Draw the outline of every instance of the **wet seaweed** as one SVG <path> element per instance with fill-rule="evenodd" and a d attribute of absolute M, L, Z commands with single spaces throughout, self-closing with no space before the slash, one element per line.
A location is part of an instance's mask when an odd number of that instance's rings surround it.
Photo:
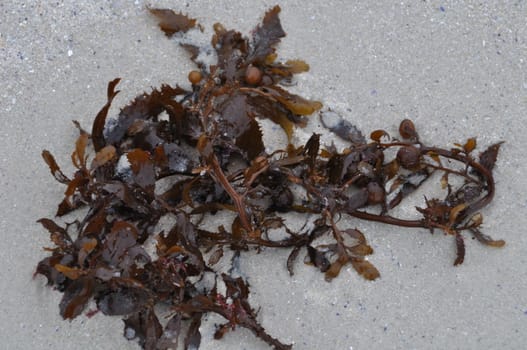
<path fill-rule="evenodd" d="M 267 12 L 250 37 L 216 23 L 211 43 L 217 55 L 217 63 L 207 66 L 197 60 L 200 47 L 188 43 L 182 44 L 198 67 L 189 73 L 190 89 L 166 85 L 137 97 L 109 121 L 108 114 L 120 79 L 108 83 L 107 101 L 95 117 L 90 134 L 76 123 L 79 133 L 71 158 L 75 171 L 70 178 L 65 175 L 51 153 L 45 149 L 42 155 L 54 178 L 67 188 L 55 214 L 60 217 L 82 207 L 88 208 L 84 217 L 64 226 L 46 218 L 38 220 L 48 232 L 54 246 L 46 249 L 50 254 L 38 263 L 36 273 L 45 276 L 48 284 L 63 293 L 59 308 L 62 318 L 72 319 L 82 314 L 93 299 L 97 309 L 86 312 L 123 316 L 125 338 L 136 339 L 144 349 L 198 348 L 201 341 L 200 327 L 204 314 L 215 313 L 227 320 L 216 328 L 215 339 L 238 327 L 246 328 L 275 349 L 288 349 L 292 347 L 271 336 L 257 320 L 257 313 L 249 302 L 249 284 L 235 270 L 241 252 L 265 247 L 291 250 L 285 266 L 292 276 L 300 251 L 306 252 L 304 262 L 318 268 L 330 282 L 347 264 L 368 281 L 380 277 L 379 271 L 366 257 L 374 252 L 362 232 L 353 227 L 341 227 L 340 218 L 344 216 L 392 225 L 442 231 L 453 238 L 458 249 L 454 265 L 463 263 L 465 252 L 464 233 L 468 232 L 481 243 L 495 247 L 504 246 L 504 240 L 494 240 L 481 232 L 482 216 L 480 211 L 491 202 L 495 192 L 493 172 L 501 143 L 493 144 L 475 158 L 476 138 L 470 138 L 463 144 L 447 149 L 427 145 L 420 138 L 413 122 L 407 119 L 401 122 L 398 136 L 393 137 L 383 130 L 372 131 L 369 142 L 357 127 L 330 109 L 320 113 L 322 125 L 348 144 L 343 150 L 320 144 L 320 135 L 314 133 L 304 145 L 293 145 L 293 129 L 305 126 L 308 116 L 322 109 L 322 104 L 289 92 L 286 87 L 294 75 L 308 71 L 309 66 L 301 60 L 277 61 L 276 46 L 285 35 L 279 19 L 280 7 L 276 6 Z M 424 207 L 416 209 L 421 218 L 409 220 L 391 214 L 410 194 L 432 178 L 434 174 L 441 174 L 441 186 L 447 191 L 444 198 L 426 198 Z M 148 9 L 159 21 L 160 27 L 168 37 L 196 29 L 196 20 L 167 9 Z M 267 153 L 259 123 L 260 119 L 268 119 L 284 129 L 288 142 L 276 151 Z M 296 231 L 286 226 L 285 218 L 290 212 L 313 218 L 312 224 Z M 234 213 L 230 226 L 212 228 L 214 215 L 223 212 Z M 215 268 L 228 250 L 234 252 L 229 273 Z M 167 230 L 160 229 L 159 222 L 170 218 Z M 279 239 L 269 233 L 278 229 L 283 233 Z M 306 195 L 298 197 L 299 188 Z"/>

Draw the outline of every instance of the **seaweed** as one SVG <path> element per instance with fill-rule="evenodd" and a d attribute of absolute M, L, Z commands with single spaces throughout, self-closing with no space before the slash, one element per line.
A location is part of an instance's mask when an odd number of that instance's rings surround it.
<path fill-rule="evenodd" d="M 82 207 L 88 208 L 84 217 L 64 226 L 46 218 L 38 220 L 48 232 L 54 247 L 46 249 L 50 254 L 39 262 L 35 273 L 45 276 L 48 284 L 63 293 L 59 307 L 62 318 L 71 319 L 83 313 L 92 299 L 97 309 L 85 312 L 88 316 L 96 312 L 124 317 L 126 339 L 136 339 L 144 349 L 175 349 L 181 342 L 186 350 L 198 348 L 201 341 L 200 326 L 205 313 L 216 313 L 227 321 L 216 329 L 216 340 L 238 327 L 245 327 L 276 350 L 293 347 L 271 336 L 258 321 L 257 313 L 249 302 L 249 284 L 237 271 L 237 262 L 243 252 L 265 247 L 291 250 L 285 266 L 291 275 L 300 252 L 305 251 L 305 262 L 319 269 L 329 283 L 347 264 L 368 281 L 378 279 L 381 273 L 366 257 L 374 252 L 364 234 L 355 227 L 343 227 L 339 220 L 343 216 L 398 226 L 441 231 L 454 238 L 457 249 L 456 266 L 463 262 L 465 254 L 464 232 L 468 232 L 481 243 L 499 248 L 506 243 L 481 233 L 482 217 L 480 211 L 491 202 L 495 192 L 493 173 L 501 143 L 493 144 L 475 158 L 476 138 L 449 149 L 426 145 L 420 138 L 413 121 L 406 119 L 400 123 L 398 137 L 392 137 L 384 130 L 372 131 L 369 142 L 362 132 L 348 120 L 330 109 L 320 113 L 322 125 L 348 145 L 339 152 L 334 145 L 321 146 L 319 134 L 313 134 L 305 144 L 293 145 L 293 129 L 305 126 L 310 115 L 322 109 L 322 104 L 289 92 L 286 87 L 295 75 L 308 71 L 309 66 L 302 60 L 277 61 L 276 46 L 285 35 L 279 19 L 280 6 L 275 6 L 267 12 L 250 38 L 216 23 L 212 43 L 219 61 L 210 67 L 196 61 L 200 48 L 196 45 L 184 43 L 198 67 L 189 73 L 190 89 L 167 85 L 141 95 L 124 107 L 116 117 L 107 117 L 120 79 L 108 83 L 106 103 L 95 117 L 90 134 L 75 123 L 80 132 L 70 159 L 76 169 L 71 178 L 65 175 L 51 153 L 45 149 L 42 155 L 54 178 L 67 188 L 55 214 L 60 217 Z M 425 206 L 416 208 L 420 218 L 411 220 L 394 216 L 392 211 L 432 178 L 434 174 L 441 174 L 441 186 L 446 191 L 445 198 L 425 198 Z M 160 29 L 169 37 L 197 29 L 196 20 L 167 9 L 149 9 L 159 20 Z M 270 154 L 266 151 L 259 119 L 269 119 L 283 129 L 288 142 Z M 288 213 L 297 213 L 314 219 L 300 230 L 293 230 L 285 224 Z M 214 227 L 214 215 L 221 212 L 234 214 L 229 227 Z M 227 273 L 215 267 L 232 250 L 231 267 Z M 283 233 L 278 239 L 270 233 L 274 229 Z M 162 218 L 169 229 L 159 228 Z M 205 282 L 212 275 L 212 283 Z"/>

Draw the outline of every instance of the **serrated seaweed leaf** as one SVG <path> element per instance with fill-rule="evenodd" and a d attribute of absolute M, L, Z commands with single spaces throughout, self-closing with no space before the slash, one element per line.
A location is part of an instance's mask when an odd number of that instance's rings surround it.
<path fill-rule="evenodd" d="M 379 272 L 369 261 L 361 259 L 353 259 L 352 258 L 351 263 L 353 267 L 357 272 L 358 273 L 368 280 L 374 280 L 380 277 L 380 273 Z"/>
<path fill-rule="evenodd" d="M 493 170 L 495 162 L 496 162 L 499 150 L 503 142 L 499 142 L 488 147 L 485 151 L 480 154 L 479 159 L 480 164 L 485 168 L 490 171 Z"/>
<path fill-rule="evenodd" d="M 52 220 L 45 218 L 40 218 L 37 222 L 41 224 L 50 234 L 50 240 L 59 248 L 64 251 L 71 247 L 72 243 L 73 243 L 71 238 L 66 229 L 62 227 L 57 224 Z"/>
<path fill-rule="evenodd" d="M 190 29 L 196 26 L 196 19 L 189 18 L 189 17 L 181 13 L 177 13 L 172 10 L 168 9 L 159 9 L 149 8 L 150 13 L 154 15 L 158 18 L 159 22 L 159 26 L 164 33 L 169 37 L 176 33 L 181 32 L 185 33 Z"/>
<path fill-rule="evenodd" d="M 247 61 L 251 63 L 263 63 L 269 55 L 275 52 L 274 46 L 281 41 L 279 40 L 286 35 L 281 25 L 278 15 L 281 10 L 279 6 L 275 6 L 265 14 L 262 24 L 255 29 L 251 45 L 251 49 Z"/>
<path fill-rule="evenodd" d="M 250 116 L 251 110 L 247 102 L 247 96 L 240 94 L 236 94 L 228 99 L 218 107 L 218 111 L 221 115 L 222 119 L 218 125 L 219 131 L 223 137 L 233 139 L 235 144 L 240 150 L 244 152 L 248 160 L 253 159 L 264 151 L 264 147 L 262 138 L 262 134 L 259 126 L 255 119 Z"/>

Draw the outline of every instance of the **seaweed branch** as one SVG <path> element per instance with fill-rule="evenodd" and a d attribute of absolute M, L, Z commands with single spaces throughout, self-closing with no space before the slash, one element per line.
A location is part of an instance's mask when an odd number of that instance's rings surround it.
<path fill-rule="evenodd" d="M 491 203 L 496 191 L 493 171 L 501 143 L 493 144 L 475 158 L 476 138 L 449 149 L 425 145 L 411 120 L 401 121 L 398 137 L 393 137 L 383 130 L 372 131 L 369 141 L 348 119 L 328 109 L 321 111 L 323 103 L 306 99 L 286 89 L 298 74 L 308 71 L 309 65 L 301 60 L 278 61 L 275 47 L 285 35 L 278 16 L 281 7 L 275 6 L 267 12 L 250 37 L 216 23 L 211 43 L 217 57 L 216 64 L 208 65 L 199 60 L 202 48 L 186 41 L 181 46 L 189 52 L 197 67 L 188 74 L 190 87 L 164 85 L 134 99 L 115 116 L 108 116 L 120 78 L 109 81 L 106 102 L 94 118 L 90 135 L 76 123 L 79 135 L 70 158 L 76 170 L 71 177 L 66 176 L 51 153 L 44 149 L 42 156 L 53 177 L 67 188 L 55 214 L 60 217 L 82 207 L 90 209 L 73 224 L 61 225 L 50 219 L 39 219 L 54 246 L 44 249 L 50 254 L 38 263 L 35 274 L 46 276 L 49 285 L 63 293 L 59 307 L 62 318 L 73 319 L 84 312 L 91 299 L 96 301 L 96 311 L 86 311 L 88 317 L 96 312 L 123 317 L 127 339 L 135 338 L 145 350 L 176 349 L 181 340 L 185 349 L 197 349 L 201 341 L 200 326 L 206 313 L 216 313 L 227 320 L 215 330 L 216 340 L 239 326 L 246 328 L 275 349 L 289 349 L 293 347 L 271 336 L 257 320 L 257 313 L 249 302 L 249 286 L 238 269 L 236 261 L 244 257 L 241 252 L 269 247 L 291 250 L 285 266 L 291 275 L 300 252 L 306 252 L 305 263 L 318 268 L 328 282 L 337 277 L 344 266 L 349 265 L 366 280 L 378 279 L 381 272 L 366 258 L 374 252 L 362 232 L 338 221 L 343 216 L 403 227 L 438 230 L 454 238 L 458 250 L 454 265 L 463 263 L 465 253 L 464 232 L 468 232 L 480 242 L 493 247 L 504 246 L 504 240 L 494 240 L 481 232 L 483 217 L 480 211 Z M 430 181 L 432 174 L 442 174 L 440 182 L 444 198 L 426 198 L 417 211 L 422 217 L 413 220 L 397 217 L 393 209 L 414 199 L 410 194 Z M 334 145 L 320 145 L 320 134 L 313 134 L 305 144 L 293 144 L 293 130 L 305 126 L 313 113 L 318 113 L 324 128 L 344 141 L 347 147 L 339 151 Z M 166 9 L 149 9 L 159 20 L 161 30 L 169 37 L 201 28 L 193 18 Z M 284 131 L 288 141 L 269 154 L 263 139 L 259 122 L 267 118 Z M 297 232 L 284 224 L 292 213 L 303 215 L 311 222 Z M 235 213 L 228 227 L 215 224 L 215 214 Z M 228 248 L 234 253 L 226 272 L 218 263 Z M 147 243 L 154 239 L 155 251 Z M 161 219 L 169 224 L 160 228 Z"/>

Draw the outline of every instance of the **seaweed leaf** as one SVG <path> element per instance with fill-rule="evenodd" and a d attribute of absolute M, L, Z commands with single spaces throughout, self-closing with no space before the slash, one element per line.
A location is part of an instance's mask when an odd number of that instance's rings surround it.
<path fill-rule="evenodd" d="M 150 13 L 156 16 L 159 21 L 159 25 L 160 29 L 164 32 L 166 36 L 170 37 L 174 34 L 180 32 L 186 33 L 190 29 L 196 26 L 196 19 L 189 18 L 189 17 L 180 13 L 177 13 L 172 10 L 168 9 L 159 9 L 149 8 Z"/>

